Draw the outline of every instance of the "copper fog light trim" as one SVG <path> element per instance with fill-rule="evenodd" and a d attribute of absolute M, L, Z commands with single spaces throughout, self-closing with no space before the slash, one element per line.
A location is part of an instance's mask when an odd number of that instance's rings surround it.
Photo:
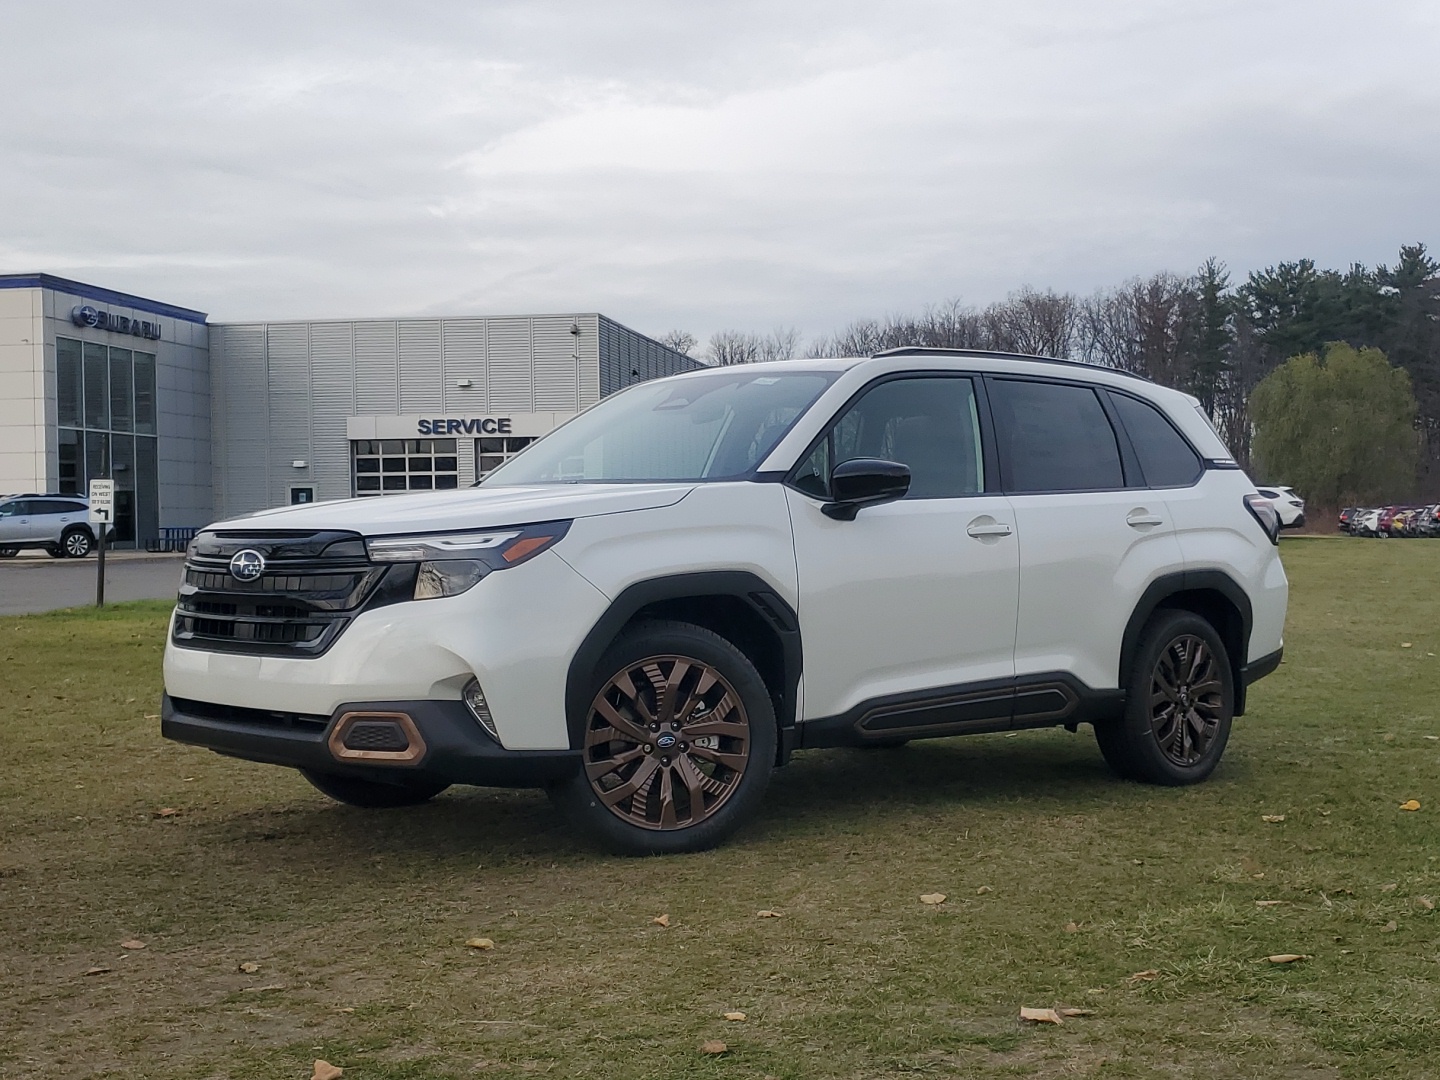
<path fill-rule="evenodd" d="M 357 712 L 344 713 L 335 724 L 327 741 L 330 752 L 337 760 L 348 762 L 365 762 L 378 764 L 415 765 L 426 753 L 426 744 L 412 718 L 404 712 Z M 398 725 L 407 736 L 408 747 L 402 751 L 356 750 L 347 748 L 344 744 L 344 738 L 356 722 L 392 722 Z"/>

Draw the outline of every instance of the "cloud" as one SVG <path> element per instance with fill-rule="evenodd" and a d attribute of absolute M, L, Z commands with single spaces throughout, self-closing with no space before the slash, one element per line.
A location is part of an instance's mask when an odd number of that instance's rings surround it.
<path fill-rule="evenodd" d="M 1026 283 L 1083 291 L 1139 273 L 1189 268 L 1213 254 L 1242 270 L 1304 255 L 1332 265 L 1391 259 L 1398 244 L 1424 238 L 1434 215 L 1426 183 L 1440 164 L 1440 92 L 1427 76 L 1440 25 L 1430 5 L 1311 3 L 980 3 L 477 4 L 423 2 L 409 4 L 203 5 L 12 5 L 0 12 L 0 267 L 54 271 L 239 318 L 601 310 L 643 330 L 798 327 L 815 336 L 853 319 L 957 296 L 982 304 Z"/>

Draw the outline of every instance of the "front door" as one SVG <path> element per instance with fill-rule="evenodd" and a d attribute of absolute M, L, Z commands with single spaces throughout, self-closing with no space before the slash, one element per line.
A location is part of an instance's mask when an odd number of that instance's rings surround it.
<path fill-rule="evenodd" d="M 974 729 L 974 723 L 1008 724 L 1018 583 L 1018 552 L 1010 504 L 1004 496 L 988 492 L 975 385 L 970 377 L 927 374 L 889 378 L 869 388 L 836 422 L 792 477 L 788 493 L 795 539 L 804 663 L 804 720 L 847 717 L 869 736 Z M 834 520 L 822 513 L 832 467 L 856 457 L 880 458 L 907 464 L 913 477 L 907 498 L 861 510 L 853 521 Z"/>

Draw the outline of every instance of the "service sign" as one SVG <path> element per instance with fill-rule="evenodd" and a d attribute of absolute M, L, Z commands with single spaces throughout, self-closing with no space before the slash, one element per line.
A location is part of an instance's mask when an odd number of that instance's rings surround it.
<path fill-rule="evenodd" d="M 114 498 L 114 479 L 96 479 L 89 482 L 89 521 L 94 524 L 113 524 Z"/>

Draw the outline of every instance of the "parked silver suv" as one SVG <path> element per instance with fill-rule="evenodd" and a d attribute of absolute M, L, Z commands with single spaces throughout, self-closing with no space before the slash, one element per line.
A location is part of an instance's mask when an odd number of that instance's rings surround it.
<path fill-rule="evenodd" d="M 43 548 L 54 558 L 82 558 L 89 555 L 95 544 L 96 535 L 88 520 L 88 501 L 79 495 L 31 494 L 0 496 L 0 558 L 12 558 L 23 548 Z M 106 538 L 113 538 L 115 530 L 111 527 Z"/>

